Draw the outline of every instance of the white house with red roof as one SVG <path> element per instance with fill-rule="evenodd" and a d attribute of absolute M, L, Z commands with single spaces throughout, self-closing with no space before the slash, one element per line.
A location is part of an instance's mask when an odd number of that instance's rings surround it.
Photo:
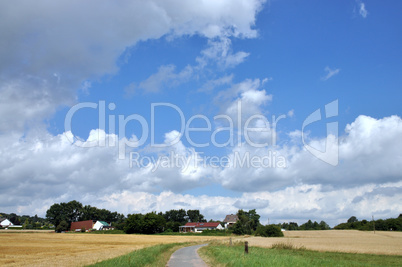
<path fill-rule="evenodd" d="M 191 232 L 200 233 L 205 230 L 222 230 L 224 229 L 222 226 L 219 222 L 189 222 L 184 225 L 179 227 L 179 231 L 182 232 L 186 233 L 187 232 Z"/>

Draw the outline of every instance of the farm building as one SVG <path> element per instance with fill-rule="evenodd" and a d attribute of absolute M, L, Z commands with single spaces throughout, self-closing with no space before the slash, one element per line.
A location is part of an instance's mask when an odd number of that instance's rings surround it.
<path fill-rule="evenodd" d="M 5 218 L 0 218 L 0 223 L 1 227 L 5 228 L 11 226 L 13 226 L 13 223 L 7 219 Z"/>
<path fill-rule="evenodd" d="M 110 224 L 106 223 L 108 222 L 102 221 L 98 221 L 94 224 L 93 228 L 97 230 L 109 230 L 111 228 Z"/>
<path fill-rule="evenodd" d="M 106 230 L 113 229 L 110 224 L 107 223 L 103 221 L 85 220 L 87 221 L 83 221 L 73 222 L 71 224 L 70 230 L 73 231 L 78 231 L 82 229 L 84 229 L 87 231 L 91 229 L 100 230 Z"/>
<path fill-rule="evenodd" d="M 186 225 L 182 226 L 179 227 L 179 231 L 182 232 L 191 232 L 200 233 L 205 230 L 222 230 L 224 229 L 219 222 L 188 222 L 190 223 L 186 223 Z"/>
<path fill-rule="evenodd" d="M 233 225 L 239 220 L 238 216 L 233 214 L 229 214 L 231 215 L 226 215 L 225 219 L 223 221 L 225 224 L 225 228 L 231 227 Z"/>

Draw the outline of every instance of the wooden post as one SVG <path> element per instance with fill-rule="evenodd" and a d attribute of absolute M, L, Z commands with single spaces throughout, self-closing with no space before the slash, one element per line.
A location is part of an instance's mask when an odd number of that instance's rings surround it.
<path fill-rule="evenodd" d="M 375 224 L 374 217 L 372 214 L 373 227 L 374 235 L 375 233 Z"/>
<path fill-rule="evenodd" d="M 230 236 L 230 246 L 232 246 L 232 238 Z"/>
<path fill-rule="evenodd" d="M 248 241 L 245 241 L 245 254 L 248 254 Z"/>

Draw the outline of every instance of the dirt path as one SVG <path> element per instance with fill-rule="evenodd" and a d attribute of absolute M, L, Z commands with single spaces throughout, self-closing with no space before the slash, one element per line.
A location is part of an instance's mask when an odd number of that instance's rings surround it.
<path fill-rule="evenodd" d="M 200 245 L 192 246 L 182 248 L 173 253 L 167 265 L 165 266 L 174 267 L 182 267 L 186 266 L 201 267 L 206 267 L 208 266 L 200 257 L 197 252 L 197 250 L 201 247 L 205 246 L 208 244 L 204 244 Z"/>

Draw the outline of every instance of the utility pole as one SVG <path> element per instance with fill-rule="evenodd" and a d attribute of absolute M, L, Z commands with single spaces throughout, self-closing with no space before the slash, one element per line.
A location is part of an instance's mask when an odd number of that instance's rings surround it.
<path fill-rule="evenodd" d="M 372 214 L 373 227 L 373 231 L 375 235 L 375 225 L 374 216 Z"/>

